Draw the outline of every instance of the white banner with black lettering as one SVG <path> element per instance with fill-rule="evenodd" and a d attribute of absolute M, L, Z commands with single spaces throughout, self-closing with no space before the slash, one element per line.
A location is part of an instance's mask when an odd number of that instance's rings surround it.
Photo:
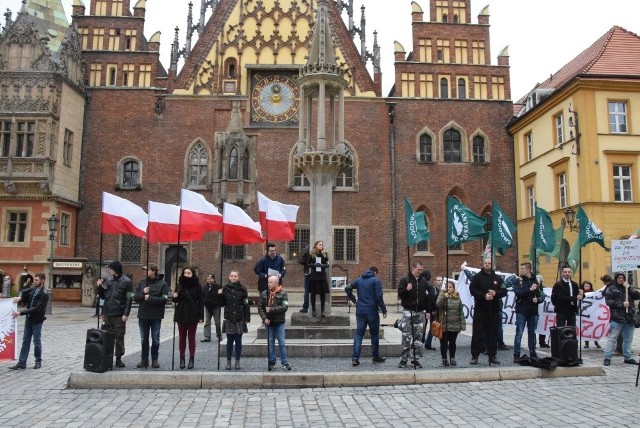
<path fill-rule="evenodd" d="M 13 318 L 12 314 L 16 309 L 16 305 L 13 301 L 13 298 L 0 298 L 0 360 L 16 360 L 18 355 L 17 338 L 17 319 Z"/>
<path fill-rule="evenodd" d="M 582 340 L 600 340 L 608 335 L 609 325 L 609 310 L 600 291 L 587 293 L 582 304 L 582 317 L 577 317 L 576 324 L 581 325 L 582 335 Z M 555 325 L 555 318 L 554 307 L 551 301 L 551 287 L 545 287 L 544 291 L 547 297 L 543 303 L 538 305 L 539 317 L 536 333 L 549 335 L 549 328 Z M 469 280 L 464 271 L 462 271 L 456 287 L 460 295 L 464 308 L 464 313 L 468 324 L 473 322 L 474 300 L 469 291 Z M 502 319 L 502 324 L 515 326 L 516 321 L 515 308 L 515 295 L 510 288 L 507 295 L 503 300 Z M 496 272 L 505 279 L 514 275 Z M 465 270 L 475 273 L 480 269 L 467 267 Z"/>

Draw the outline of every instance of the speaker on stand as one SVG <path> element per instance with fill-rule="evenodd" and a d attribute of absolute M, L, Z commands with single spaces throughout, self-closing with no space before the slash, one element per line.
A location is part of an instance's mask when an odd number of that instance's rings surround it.
<path fill-rule="evenodd" d="M 85 370 L 102 373 L 113 368 L 113 359 L 115 339 L 115 333 L 98 329 L 89 329 L 87 332 L 85 352 L 84 363 Z"/>
<path fill-rule="evenodd" d="M 551 355 L 558 360 L 558 365 L 563 366 L 574 366 L 579 364 L 580 362 L 578 354 L 578 342 L 576 336 L 576 328 L 572 326 L 555 327 L 555 326 L 550 328 Z"/>

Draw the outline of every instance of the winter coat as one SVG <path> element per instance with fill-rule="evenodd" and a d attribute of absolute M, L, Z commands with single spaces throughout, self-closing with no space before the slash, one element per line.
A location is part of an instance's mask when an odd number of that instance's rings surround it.
<path fill-rule="evenodd" d="M 309 292 L 313 294 L 324 294 L 329 293 L 329 289 L 326 274 L 326 270 L 329 266 L 329 261 L 327 253 L 323 251 L 320 256 L 320 263 L 317 263 L 316 256 L 312 253 L 309 254 L 306 265 L 309 275 Z"/>
<path fill-rule="evenodd" d="M 377 313 L 379 309 L 385 315 L 387 312 L 383 297 L 382 283 L 378 277 L 370 270 L 365 270 L 362 275 L 350 284 L 345 287 L 345 291 L 349 299 L 356 304 L 356 314 L 362 314 Z M 357 290 L 357 301 L 353 293 L 353 290 Z"/>
<path fill-rule="evenodd" d="M 214 281 L 210 288 L 209 283 L 205 283 L 202 290 L 204 306 L 209 313 L 213 313 L 214 309 L 221 306 L 219 301 L 220 299 L 218 292 L 222 287 L 218 283 Z"/>
<path fill-rule="evenodd" d="M 45 314 L 46 312 L 46 307 L 49 300 L 49 295 L 44 292 L 44 287 L 39 288 L 38 295 L 34 298 L 34 302 L 31 302 L 31 295 L 37 291 L 37 287 L 32 287 L 22 290 L 20 303 L 27 308 L 20 311 L 20 315 L 27 316 L 27 320 L 32 324 L 38 324 L 43 323 L 46 318 Z"/>
<path fill-rule="evenodd" d="M 155 278 L 150 278 L 148 280 L 142 280 L 138 283 L 136 291 L 133 298 L 139 305 L 137 318 L 141 319 L 156 320 L 164 318 L 165 308 L 170 290 L 168 286 L 163 279 L 157 277 Z M 149 287 L 149 299 L 145 300 L 145 295 L 143 291 L 146 287 Z"/>
<path fill-rule="evenodd" d="M 279 325 L 285 323 L 286 317 L 286 312 L 288 308 L 288 295 L 282 288 L 273 294 L 270 290 L 266 290 L 261 293 L 261 297 L 258 309 L 258 313 L 262 320 L 269 319 L 269 325 L 272 326 Z M 267 307 L 270 308 L 269 312 L 265 311 Z"/>
<path fill-rule="evenodd" d="M 176 297 L 172 297 L 172 301 L 176 304 L 174 314 L 174 322 L 189 324 L 196 324 L 204 319 L 202 289 L 196 276 L 189 278 L 182 276 L 179 279 L 179 289 Z"/>
<path fill-rule="evenodd" d="M 463 310 L 463 306 L 459 294 L 456 292 L 448 298 L 446 296 L 445 298 L 446 290 L 441 290 L 437 298 L 436 303 L 438 310 L 437 318 L 442 324 L 444 330 L 452 332 L 459 332 L 466 329 L 466 321 Z"/>
<path fill-rule="evenodd" d="M 435 311 L 435 298 L 436 294 L 429 290 L 429 288 L 434 289 L 422 276 L 415 278 L 410 272 L 408 275 L 400 280 L 398 288 L 398 297 L 400 298 L 402 307 L 406 310 L 415 311 L 425 311 L 430 313 Z M 407 290 L 408 284 L 412 284 L 412 290 Z"/>
<path fill-rule="evenodd" d="M 250 323 L 250 307 L 248 299 L 248 293 L 245 287 L 239 282 L 230 283 L 229 281 L 223 288 L 219 300 L 220 306 L 224 306 L 224 319 L 233 322 L 241 322 Z"/>
<path fill-rule="evenodd" d="M 263 256 L 256 264 L 253 271 L 258 275 L 258 290 L 260 293 L 268 289 L 268 273 L 269 269 L 276 271 L 280 274 L 279 284 L 282 284 L 282 280 L 286 274 L 285 260 L 278 254 L 277 254 L 272 258 L 267 255 Z"/>
<path fill-rule="evenodd" d="M 637 306 L 634 300 L 640 300 L 640 291 L 636 290 L 634 286 L 629 286 L 628 291 L 628 300 L 629 304 L 627 308 L 624 307 L 625 297 L 625 286 L 614 283 L 607 287 L 605 294 L 605 300 L 606 304 L 610 309 L 610 321 L 625 324 L 634 324 L 634 316 L 637 310 Z"/>
<path fill-rule="evenodd" d="M 521 313 L 528 317 L 533 316 L 538 314 L 538 305 L 545 300 L 545 295 L 541 284 L 540 285 L 535 277 L 521 276 L 519 281 L 512 287 L 516 298 L 516 305 L 515 309 L 516 313 Z M 539 287 L 534 291 L 529 290 L 533 284 L 538 284 Z M 533 297 L 537 298 L 537 302 L 533 302 Z"/>
<path fill-rule="evenodd" d="M 131 299 L 133 292 L 131 279 L 124 275 L 120 275 L 107 279 L 103 284 L 104 303 L 103 308 L 103 314 L 107 316 L 114 317 L 129 316 L 131 309 Z"/>
<path fill-rule="evenodd" d="M 471 280 L 469 287 L 469 291 L 474 298 L 474 310 L 477 312 L 497 312 L 501 311 L 502 302 L 502 298 L 507 295 L 507 289 L 501 276 L 496 274 L 493 270 L 488 274 L 483 268 L 477 273 L 475 274 Z M 494 290 L 496 293 L 492 300 L 486 300 L 486 295 L 489 290 Z"/>

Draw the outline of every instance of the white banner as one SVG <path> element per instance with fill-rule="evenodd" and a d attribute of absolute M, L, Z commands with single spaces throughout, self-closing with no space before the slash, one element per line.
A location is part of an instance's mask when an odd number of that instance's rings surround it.
<path fill-rule="evenodd" d="M 2 298 L 0 301 L 0 360 L 14 360 L 18 357 L 17 334 L 17 319 L 13 318 L 12 314 L 16 309 L 16 304 L 14 303 L 12 298 Z"/>
<path fill-rule="evenodd" d="M 581 321 L 582 340 L 600 340 L 608 335 L 609 327 L 609 309 L 600 291 L 594 291 L 586 294 L 582 304 L 582 317 L 575 320 L 579 327 Z M 555 318 L 554 307 L 551 301 L 551 287 L 545 287 L 544 291 L 547 297 L 543 303 L 538 305 L 539 317 L 536 333 L 549 335 L 549 328 L 555 325 Z M 464 308 L 464 313 L 467 323 L 471 324 L 473 320 L 474 300 L 469 291 L 469 281 L 464 271 L 462 271 L 456 287 L 460 295 Z M 503 300 L 502 321 L 504 325 L 515 325 L 516 321 L 515 308 L 515 295 L 510 288 L 507 295 Z M 497 272 L 503 279 L 514 275 Z M 466 270 L 478 273 L 479 269 L 466 267 Z"/>

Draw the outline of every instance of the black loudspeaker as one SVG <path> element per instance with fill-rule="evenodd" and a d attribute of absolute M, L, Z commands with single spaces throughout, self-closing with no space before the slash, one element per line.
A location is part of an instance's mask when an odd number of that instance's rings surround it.
<path fill-rule="evenodd" d="M 566 326 L 562 327 L 550 327 L 551 356 L 559 360 L 559 365 L 575 365 L 579 363 L 578 350 L 578 342 L 576 336 L 576 328 L 571 326 Z"/>
<path fill-rule="evenodd" d="M 85 352 L 84 363 L 84 369 L 89 371 L 102 373 L 113 368 L 113 360 L 115 336 L 113 332 L 97 329 L 89 329 L 87 332 Z"/>

